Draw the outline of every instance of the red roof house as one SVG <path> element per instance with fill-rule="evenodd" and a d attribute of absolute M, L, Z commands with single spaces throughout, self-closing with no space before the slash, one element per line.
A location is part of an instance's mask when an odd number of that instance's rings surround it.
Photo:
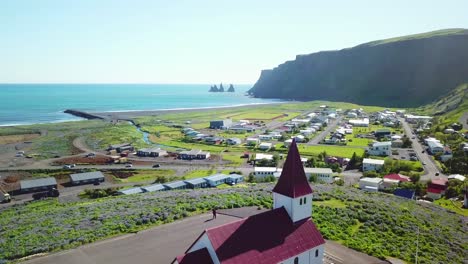
<path fill-rule="evenodd" d="M 440 199 L 445 193 L 446 187 L 447 189 L 447 184 L 448 180 L 444 178 L 437 178 L 439 179 L 434 179 L 429 183 L 426 191 L 427 193 L 427 197 L 431 198 L 432 199 Z"/>
<path fill-rule="evenodd" d="M 182 256 L 176 258 L 172 263 L 197 264 L 211 263 L 238 264 L 261 263 L 265 264 L 278 263 L 323 263 L 324 246 L 325 242 L 322 236 L 311 219 L 312 201 L 312 190 L 306 178 L 297 147 L 294 140 L 290 147 L 282 173 L 273 191 L 274 195 L 274 209 L 233 222 L 206 230 L 199 237 Z M 207 254 L 211 257 L 208 260 Z"/>

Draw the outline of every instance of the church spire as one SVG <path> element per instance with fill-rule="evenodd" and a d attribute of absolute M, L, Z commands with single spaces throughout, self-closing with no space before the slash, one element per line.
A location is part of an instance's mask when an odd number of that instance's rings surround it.
<path fill-rule="evenodd" d="M 289 151 L 284 165 L 282 171 L 281 175 L 276 185 L 273 189 L 273 192 L 292 198 L 294 198 L 310 194 L 313 192 L 306 177 L 297 146 L 294 138 L 289 148 Z"/>

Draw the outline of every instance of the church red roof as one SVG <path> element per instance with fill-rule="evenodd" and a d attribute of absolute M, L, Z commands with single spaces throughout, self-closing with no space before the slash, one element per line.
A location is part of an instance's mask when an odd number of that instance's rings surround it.
<path fill-rule="evenodd" d="M 207 230 L 206 232 L 221 263 L 226 264 L 239 264 L 254 263 L 267 264 L 280 262 L 304 252 L 325 243 L 324 239 L 312 221 L 308 219 L 293 223 L 284 207 L 276 209 L 252 216 L 248 218 Z"/>
<path fill-rule="evenodd" d="M 179 264 L 214 264 L 208 251 L 206 247 L 201 249 L 197 250 L 183 255 L 176 258 Z"/>
<path fill-rule="evenodd" d="M 410 178 L 409 177 L 397 174 L 390 174 L 383 177 L 385 179 L 396 180 L 404 182 L 409 182 L 410 180 Z"/>
<path fill-rule="evenodd" d="M 274 192 L 284 195 L 288 197 L 294 198 L 313 193 L 305 174 L 303 166 L 297 146 L 294 138 L 289 148 L 289 151 L 280 177 L 276 185 L 273 189 L 273 193 Z"/>

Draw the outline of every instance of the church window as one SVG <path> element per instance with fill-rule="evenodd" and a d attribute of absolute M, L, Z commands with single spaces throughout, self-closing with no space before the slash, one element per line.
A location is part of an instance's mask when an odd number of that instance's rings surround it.
<path fill-rule="evenodd" d="M 315 257 L 318 257 L 319 253 L 319 252 L 318 248 L 315 252 Z"/>
<path fill-rule="evenodd" d="M 300 205 L 302 205 L 302 198 L 300 198 Z"/>
<path fill-rule="evenodd" d="M 294 264 L 299 264 L 299 260 L 297 256 L 294 260 Z"/>
<path fill-rule="evenodd" d="M 304 197 L 304 199 L 303 203 L 306 204 L 306 197 Z"/>

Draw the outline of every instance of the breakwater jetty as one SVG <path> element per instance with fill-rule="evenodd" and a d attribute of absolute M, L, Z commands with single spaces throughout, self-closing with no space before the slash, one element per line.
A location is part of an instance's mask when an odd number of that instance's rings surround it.
<path fill-rule="evenodd" d="M 103 117 L 93 114 L 82 111 L 70 109 L 68 109 L 63 112 L 71 115 L 83 118 L 90 119 L 104 119 Z"/>

